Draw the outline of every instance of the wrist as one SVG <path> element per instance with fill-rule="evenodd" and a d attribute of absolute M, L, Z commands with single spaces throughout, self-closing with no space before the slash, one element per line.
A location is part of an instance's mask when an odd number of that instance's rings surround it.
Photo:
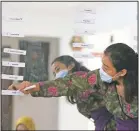
<path fill-rule="evenodd" d="M 36 85 L 36 87 L 31 90 L 34 92 L 40 91 L 41 86 L 44 86 L 44 82 L 37 82 L 39 83 L 35 83 L 31 85 Z"/>
<path fill-rule="evenodd" d="M 38 82 L 40 87 L 43 86 L 44 86 L 44 82 Z"/>
<path fill-rule="evenodd" d="M 40 84 L 39 83 L 35 83 L 31 85 L 35 85 L 37 87 L 31 89 L 33 90 L 31 91 L 36 92 L 40 90 Z"/>

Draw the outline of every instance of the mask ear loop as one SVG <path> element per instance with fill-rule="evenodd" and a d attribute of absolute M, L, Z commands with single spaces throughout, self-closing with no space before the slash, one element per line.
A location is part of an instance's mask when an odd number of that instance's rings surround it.
<path fill-rule="evenodd" d="M 112 78 L 112 81 L 114 77 L 117 77 L 117 78 L 122 76 L 119 76 L 121 75 L 117 76 L 118 74 L 119 73 L 115 74 Z"/>

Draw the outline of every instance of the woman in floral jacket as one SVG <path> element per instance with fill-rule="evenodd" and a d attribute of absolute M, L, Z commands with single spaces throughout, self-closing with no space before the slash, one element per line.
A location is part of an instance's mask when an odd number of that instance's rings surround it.
<path fill-rule="evenodd" d="M 25 82 L 27 81 L 21 83 L 15 87 L 24 93 L 27 94 L 31 93 L 32 96 L 37 97 L 52 97 L 69 96 L 73 96 L 80 110 L 84 111 L 86 115 L 93 118 L 98 116 L 94 116 L 91 112 L 94 112 L 100 109 L 100 110 L 106 107 L 108 111 L 112 113 L 114 117 L 112 121 L 107 124 L 105 122 L 105 130 L 113 130 L 111 129 L 119 130 L 137 130 L 138 118 L 138 108 L 137 104 L 138 94 L 138 58 L 134 50 L 125 44 L 118 43 L 109 46 L 105 49 L 104 54 L 102 60 L 102 64 L 103 62 L 102 68 L 88 73 L 86 72 L 77 72 L 67 76 L 63 78 L 61 78 L 51 81 L 40 82 L 36 83 L 36 88 L 32 89 L 28 91 L 24 91 L 23 89 L 35 83 Z M 98 115 L 104 117 L 106 113 L 103 113 Z M 10 89 L 14 86 L 12 85 L 9 89 Z"/>

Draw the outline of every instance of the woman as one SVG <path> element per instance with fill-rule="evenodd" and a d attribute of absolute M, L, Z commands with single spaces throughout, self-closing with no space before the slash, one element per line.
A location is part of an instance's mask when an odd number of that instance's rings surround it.
<path fill-rule="evenodd" d="M 88 70 L 87 68 L 83 66 L 77 61 L 72 57 L 67 55 L 63 55 L 63 56 L 58 57 L 55 59 L 54 60 L 51 65 L 52 66 L 52 70 L 55 77 L 56 78 L 62 78 L 68 75 L 69 74 L 73 73 L 74 72 L 82 71 L 89 72 L 89 68 Z"/>
<path fill-rule="evenodd" d="M 67 55 L 63 55 L 63 56 L 58 57 L 54 59 L 51 65 L 53 74 L 56 79 L 59 78 L 63 78 L 69 74 L 80 71 L 89 72 L 90 70 L 88 69 L 84 66 L 83 66 L 77 61 L 72 57 Z M 71 94 L 70 96 L 67 96 L 68 103 L 69 101 L 71 104 L 75 104 L 76 102 L 75 103 L 74 98 Z"/>
<path fill-rule="evenodd" d="M 80 71 L 67 76 L 63 78 L 51 81 L 39 82 L 35 84 L 37 87 L 28 91 L 24 91 L 23 89 L 33 84 L 29 82 L 23 82 L 15 87 L 24 93 L 27 94 L 31 93 L 32 96 L 37 97 L 52 97 L 69 96 L 73 96 L 76 103 L 78 103 L 78 108 L 79 106 L 83 113 L 84 111 L 86 116 L 98 119 L 100 115 L 104 117 L 105 113 L 100 114 L 97 116 L 93 115 L 95 111 L 100 110 L 106 107 L 108 111 L 114 115 L 113 121 L 107 123 L 103 123 L 100 125 L 104 125 L 106 130 L 113 130 L 111 129 L 120 130 L 137 130 L 138 106 L 137 108 L 138 90 L 138 59 L 136 54 L 133 49 L 125 44 L 121 43 L 117 43 L 109 46 L 105 49 L 102 61 L 103 64 L 101 69 L 95 70 L 88 73 Z M 10 86 L 9 89 L 10 89 L 14 86 Z"/>
<path fill-rule="evenodd" d="M 33 131 L 34 130 L 35 131 L 35 125 L 33 120 L 32 119 L 32 118 L 25 116 L 20 118 L 19 118 L 17 122 L 16 123 L 16 131 L 22 131 L 20 130 L 24 131 L 31 130 Z"/>
<path fill-rule="evenodd" d="M 72 57 L 67 55 L 62 56 L 58 57 L 55 59 L 54 60 L 51 65 L 52 66 L 52 70 L 55 77 L 56 78 L 62 78 L 74 72 L 81 71 L 89 72 L 89 70 L 85 67 L 83 66 Z M 107 108 L 102 108 L 98 110 L 94 113 L 91 111 L 94 115 L 93 119 L 95 120 L 96 128 L 98 130 L 103 130 L 104 128 L 105 127 L 100 124 L 99 125 L 96 123 L 100 123 L 105 121 L 105 123 L 106 123 L 111 120 L 112 116 L 113 115 L 109 113 L 106 109 Z M 75 98 L 74 100 L 74 96 L 70 95 L 71 96 L 67 96 L 67 100 L 72 104 L 77 104 L 78 111 L 83 115 L 88 118 L 89 118 L 90 120 L 91 116 L 89 116 L 86 110 L 86 108 L 88 105 L 88 103 L 86 103 L 83 101 L 79 102 L 81 103 L 76 103 Z M 105 113 L 105 119 L 100 115 L 103 113 Z M 96 115 L 98 116 L 99 114 L 99 120 L 98 117 L 97 118 Z M 90 97 L 91 99 L 91 96 Z M 89 110 L 88 111 L 89 113 Z"/>
<path fill-rule="evenodd" d="M 88 72 L 90 71 L 85 67 L 83 66 L 72 57 L 67 55 L 65 55 L 63 56 L 57 57 L 52 63 L 52 69 L 53 73 L 56 78 L 62 78 L 68 75 L 69 74 L 79 71 L 83 71 Z M 101 108 L 100 109 L 93 112 L 92 111 L 91 109 L 89 114 L 92 113 L 92 118 L 95 120 L 95 126 L 96 130 L 104 130 L 105 124 L 109 122 L 113 117 L 113 115 L 109 112 L 108 111 L 105 107 Z M 67 100 L 72 104 L 77 104 L 78 111 L 83 115 L 88 118 L 89 118 L 90 120 L 91 116 L 86 113 L 89 112 L 89 111 L 90 110 L 86 111 L 86 107 L 90 104 L 83 102 L 85 101 L 80 101 L 80 103 L 76 103 L 75 98 L 74 100 L 74 96 L 70 95 L 71 96 L 67 96 Z M 92 98 L 90 95 L 90 99 Z M 103 125 L 101 124 L 103 121 Z M 103 113 L 103 117 L 102 115 Z"/>

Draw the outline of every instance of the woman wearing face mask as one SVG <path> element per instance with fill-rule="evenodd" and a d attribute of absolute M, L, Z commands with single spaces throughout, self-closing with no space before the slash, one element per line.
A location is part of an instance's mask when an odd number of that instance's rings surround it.
<path fill-rule="evenodd" d="M 59 78 L 63 78 L 69 74 L 79 71 L 83 71 L 88 72 L 90 71 L 85 67 L 83 66 L 72 57 L 67 55 L 65 55 L 63 56 L 57 57 L 52 63 L 52 70 L 54 75 L 56 79 Z M 105 123 L 109 122 L 113 117 L 113 116 L 110 112 L 109 113 L 105 107 L 99 109 L 94 112 L 93 113 L 91 109 L 89 114 L 88 111 L 89 113 L 89 108 L 86 112 L 86 107 L 89 106 L 88 102 L 80 101 L 80 103 L 76 102 L 74 98 L 74 96 L 70 96 L 72 95 L 68 96 L 67 95 L 67 100 L 72 104 L 77 104 L 78 111 L 83 115 L 88 118 L 90 119 L 91 118 L 90 114 L 92 113 L 94 117 L 92 118 L 95 120 L 95 124 L 96 130 L 103 130 L 105 126 L 101 125 L 102 122 Z M 106 115 L 103 115 L 103 117 L 100 115 L 104 114 Z M 90 98 L 91 100 L 91 95 Z M 99 117 L 96 117 L 97 116 Z"/>
<path fill-rule="evenodd" d="M 103 65 L 101 69 L 95 70 L 88 73 L 80 71 L 67 76 L 63 78 L 61 78 L 51 81 L 40 82 L 36 83 L 36 88 L 25 91 L 23 89 L 33 84 L 29 82 L 23 82 L 17 85 L 14 85 L 16 89 L 18 89 L 24 93 L 27 94 L 31 93 L 32 96 L 37 97 L 52 97 L 69 96 L 73 96 L 75 101 L 79 105 L 84 102 L 86 107 L 82 109 L 85 109 L 86 115 L 97 119 L 98 116 L 90 112 L 90 111 L 94 112 L 100 109 L 100 110 L 104 107 L 106 107 L 108 111 L 112 113 L 114 116 L 113 120 L 105 125 L 105 130 L 137 130 L 138 120 L 138 109 L 137 105 L 138 93 L 138 59 L 136 54 L 133 49 L 126 45 L 127 44 L 118 43 L 110 46 L 105 49 L 104 54 L 102 60 Z M 101 116 L 105 116 L 105 113 L 102 113 Z M 13 85 L 8 88 L 11 89 Z"/>
<path fill-rule="evenodd" d="M 75 72 L 81 71 L 85 72 L 89 72 L 90 70 L 88 69 L 84 66 L 83 66 L 77 61 L 72 57 L 67 55 L 63 55 L 63 56 L 58 57 L 55 59 L 53 61 L 51 65 L 54 77 L 57 79 L 59 78 L 63 78 L 69 74 L 71 74 Z M 71 96 L 67 96 L 67 100 L 72 104 L 77 103 L 75 102 L 74 101 L 74 97 L 70 95 Z"/>
<path fill-rule="evenodd" d="M 63 56 L 58 57 L 55 59 L 54 60 L 51 65 L 52 65 L 52 70 L 55 77 L 56 78 L 62 78 L 68 75 L 69 74 L 73 73 L 74 72 L 82 71 L 89 72 L 89 70 L 85 67 L 83 66 L 77 61 L 72 57 L 67 55 L 63 55 Z"/>

